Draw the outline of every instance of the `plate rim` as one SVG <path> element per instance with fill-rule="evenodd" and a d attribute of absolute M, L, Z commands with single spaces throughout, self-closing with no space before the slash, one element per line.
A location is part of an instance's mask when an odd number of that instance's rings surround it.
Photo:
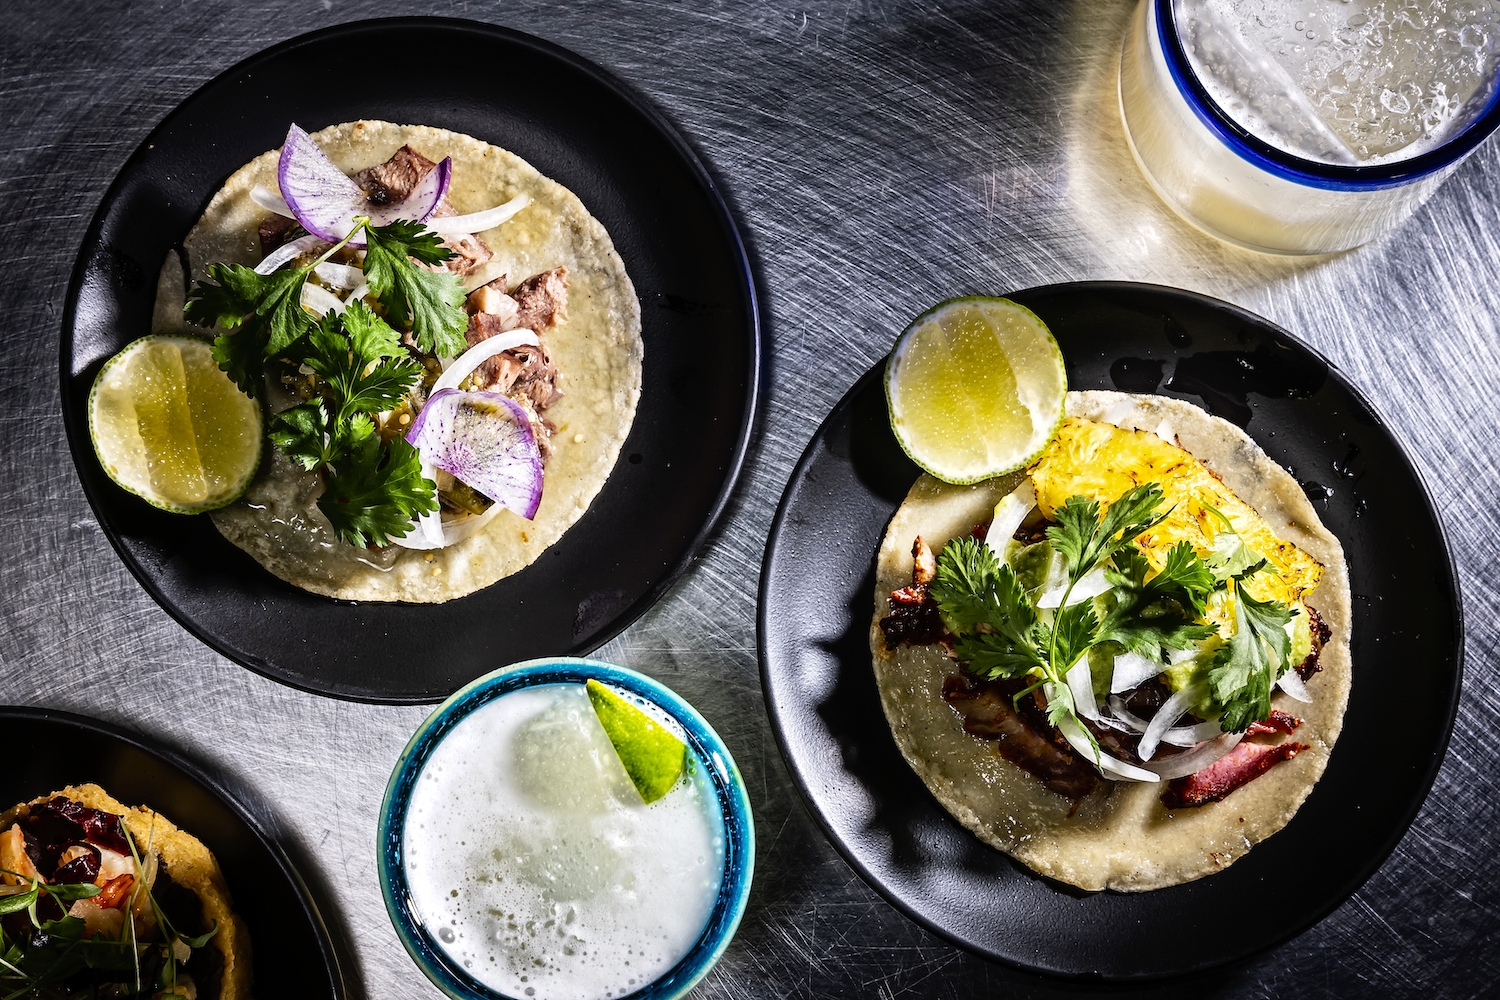
<path fill-rule="evenodd" d="M 1411 827 L 1429 796 L 1448 750 L 1462 693 L 1466 651 L 1461 582 L 1450 536 L 1428 484 L 1413 461 L 1408 445 L 1345 373 L 1317 349 L 1269 319 L 1233 303 L 1195 291 L 1153 283 L 1113 280 L 1081 280 L 1036 285 L 1003 293 L 1005 298 L 1069 291 L 1081 293 L 1142 292 L 1185 300 L 1220 311 L 1227 311 L 1259 328 L 1283 337 L 1325 364 L 1331 377 L 1373 416 L 1376 428 L 1392 442 L 1415 483 L 1444 551 L 1449 599 L 1454 613 L 1452 640 L 1454 674 L 1442 717 L 1442 730 L 1435 753 L 1428 755 L 1417 780 L 1422 793 L 1406 804 L 1399 823 L 1393 825 L 1379 846 L 1310 918 L 1288 926 L 1282 933 L 1248 952 L 1196 966 L 1138 976 L 1108 976 L 1087 972 L 1063 972 L 1026 965 L 986 950 L 916 911 L 883 883 L 843 839 L 819 807 L 809 782 L 792 758 L 779 709 L 783 702 L 772 682 L 767 639 L 770 624 L 765 594 L 770 581 L 784 519 L 789 516 L 788 499 L 793 485 L 802 481 L 824 439 L 824 433 L 834 415 L 841 413 L 882 373 L 889 355 L 881 356 L 853 382 L 815 429 L 787 481 L 768 532 L 757 593 L 756 632 L 759 676 L 772 732 L 786 769 L 805 807 L 841 858 L 882 898 L 904 916 L 945 941 L 987 961 L 1053 982 L 1139 984 L 1163 983 L 1222 969 L 1242 966 L 1312 928 L 1353 896 L 1385 863 Z M 966 836 L 974 836 L 933 799 L 944 819 Z M 1013 857 L 1008 862 L 1024 869 Z M 924 782 L 923 793 L 932 797 Z"/>
<path fill-rule="evenodd" d="M 69 711 L 38 706 L 0 705 L 0 720 L 21 720 L 58 724 L 104 736 L 140 751 L 174 768 L 207 792 L 237 818 L 271 857 L 276 866 L 291 885 L 310 924 L 335 997 L 340 1000 L 350 996 L 348 983 L 338 951 L 326 922 L 304 878 L 276 839 L 270 836 L 260 822 L 221 781 L 193 760 L 174 749 L 116 724 Z"/>
<path fill-rule="evenodd" d="M 315 695 L 359 703 L 408 705 L 440 703 L 447 695 L 383 695 L 363 689 L 342 690 L 294 679 L 260 658 L 231 649 L 228 644 L 202 634 L 189 614 L 164 592 L 148 569 L 127 551 L 116 529 L 100 511 L 105 501 L 80 473 L 79 464 L 93 454 L 85 417 L 81 426 L 71 385 L 71 354 L 81 292 L 87 271 L 86 248 L 102 245 L 102 229 L 110 207 L 119 198 L 125 177 L 147 157 L 156 138 L 184 113 L 184 108 L 211 89 L 241 77 L 261 63 L 308 44 L 371 31 L 390 31 L 408 27 L 433 27 L 490 36 L 531 49 L 589 78 L 631 106 L 663 137 L 697 183 L 734 259 L 734 278 L 745 298 L 747 322 L 745 330 L 746 388 L 734 446 L 720 484 L 703 521 L 674 564 L 667 568 L 654 584 L 586 640 L 556 654 L 586 656 L 608 643 L 654 607 L 701 555 L 706 542 L 719 530 L 741 479 L 764 405 L 766 369 L 766 329 L 754 267 L 727 193 L 673 122 L 642 92 L 604 68 L 565 47 L 515 28 L 464 18 L 413 15 L 347 21 L 293 36 L 251 53 L 197 86 L 150 129 L 117 171 L 104 192 L 78 246 L 63 303 L 58 351 L 59 403 L 73 467 L 90 508 L 116 555 L 151 598 L 194 638 L 236 664 L 277 683 Z M 367 606 L 403 602 L 349 601 L 314 595 L 333 604 Z"/>

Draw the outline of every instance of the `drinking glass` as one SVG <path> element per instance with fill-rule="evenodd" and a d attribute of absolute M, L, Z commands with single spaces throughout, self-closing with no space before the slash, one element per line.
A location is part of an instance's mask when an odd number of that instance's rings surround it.
<path fill-rule="evenodd" d="M 1196 70 L 1188 49 L 1208 38 L 1216 45 L 1225 37 L 1221 24 L 1192 35 L 1194 13 L 1183 9 L 1183 0 L 1141 0 L 1121 49 L 1119 100 L 1128 140 L 1140 169 L 1162 200 L 1188 221 L 1218 238 L 1258 251 L 1286 254 L 1317 254 L 1352 249 L 1392 229 L 1413 213 L 1500 122 L 1492 62 L 1484 62 L 1486 83 L 1453 110 L 1438 142 L 1414 142 L 1406 151 L 1360 160 L 1340 146 L 1335 157 L 1300 156 L 1239 123 L 1220 105 Z M 1296 82 L 1270 61 L 1244 60 L 1238 82 L 1260 92 L 1250 102 L 1280 87 L 1290 100 L 1311 101 L 1293 90 Z M 1326 127 L 1313 118 L 1307 130 L 1325 132 L 1311 141 L 1338 144 Z M 1492 37 L 1482 34 L 1488 52 Z M 1348 12 L 1352 4 L 1334 5 Z"/>

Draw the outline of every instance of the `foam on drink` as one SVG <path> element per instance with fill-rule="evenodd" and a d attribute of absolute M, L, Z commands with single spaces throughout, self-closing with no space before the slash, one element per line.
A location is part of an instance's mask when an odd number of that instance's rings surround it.
<path fill-rule="evenodd" d="M 465 717 L 432 752 L 413 789 L 405 827 L 405 868 L 416 910 L 445 951 L 475 979 L 508 995 L 546 1000 L 597 1000 L 628 995 L 664 974 L 690 950 L 706 924 L 719 891 L 726 839 L 716 796 L 690 751 L 690 774 L 662 799 L 644 806 L 595 715 L 582 684 L 555 684 L 509 692 Z"/>
<path fill-rule="evenodd" d="M 1301 157 L 1325 163 L 1355 165 L 1408 159 L 1442 143 L 1458 128 L 1477 117 L 1492 96 L 1500 48 L 1500 5 L 1486 0 L 1173 0 L 1179 31 L 1193 69 L 1219 107 L 1243 128 L 1270 144 Z"/>

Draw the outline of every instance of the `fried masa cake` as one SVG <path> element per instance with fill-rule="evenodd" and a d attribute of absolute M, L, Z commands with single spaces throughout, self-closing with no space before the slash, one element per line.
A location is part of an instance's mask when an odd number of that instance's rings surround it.
<path fill-rule="evenodd" d="M 87 936 L 127 932 L 122 919 L 103 920 L 101 900 L 134 914 L 135 931 L 144 942 L 157 933 L 156 907 L 169 916 L 181 937 L 194 937 L 213 932 L 203 947 L 194 949 L 185 967 L 193 980 L 193 992 L 200 999 L 241 1000 L 251 997 L 251 946 L 246 925 L 233 911 L 231 897 L 216 859 L 202 842 L 149 808 L 126 806 L 94 783 L 71 786 L 0 813 L 0 867 L 7 871 L 0 879 L 11 886 L 24 882 L 19 876 L 38 877 L 52 883 L 81 881 L 76 872 L 70 877 L 36 870 L 35 856 L 51 862 L 48 850 L 66 842 L 77 844 L 63 848 L 62 859 L 76 853 L 77 861 L 87 863 L 86 851 L 92 847 L 98 872 L 92 881 L 103 886 L 99 895 L 73 903 L 69 914 L 85 919 Z M 115 817 L 133 844 L 125 842 L 118 828 L 113 828 L 109 818 Z M 136 877 L 144 881 L 148 892 L 133 891 Z M 126 886 L 121 892 L 111 892 L 110 882 Z M 128 873 L 108 878 L 114 868 L 122 868 Z M 132 845 L 140 863 L 135 863 L 127 852 Z M 74 805 L 57 809 L 58 799 Z M 155 985 L 147 987 L 146 996 L 158 991 Z"/>

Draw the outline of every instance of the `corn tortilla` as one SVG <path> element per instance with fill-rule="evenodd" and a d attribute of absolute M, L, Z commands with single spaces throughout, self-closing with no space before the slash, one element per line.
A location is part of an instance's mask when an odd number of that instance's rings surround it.
<path fill-rule="evenodd" d="M 557 427 L 546 468 L 541 506 L 531 522 L 506 509 L 476 535 L 443 549 L 426 552 L 399 549 L 371 552 L 338 542 L 314 502 L 321 486 L 316 474 L 304 472 L 268 444 L 261 472 L 242 501 L 212 514 L 217 530 L 281 579 L 324 596 L 357 601 L 442 602 L 472 593 L 529 565 L 582 515 L 607 480 L 631 426 L 641 391 L 643 352 L 639 301 L 607 232 L 574 194 L 510 152 L 462 134 L 430 127 L 360 120 L 315 131 L 312 138 L 348 174 L 383 162 L 405 144 L 433 159 L 454 158 L 449 201 L 460 215 L 483 210 L 526 192 L 534 201 L 507 223 L 478 235 L 493 251 L 492 259 L 465 280 L 471 290 L 504 273 L 511 285 L 560 264 L 569 270 L 568 319 L 543 334 L 566 395 L 544 413 Z M 276 191 L 277 149 L 257 157 L 232 175 L 183 242 L 192 280 L 204 280 L 209 265 L 220 261 L 254 266 L 262 257 L 256 228 L 267 213 L 249 198 L 257 184 Z M 154 332 L 204 332 L 184 324 L 182 267 L 169 258 L 160 278 Z"/>
<path fill-rule="evenodd" d="M 1305 720 L 1290 738 L 1310 748 L 1243 786 L 1220 802 L 1169 812 L 1160 800 L 1163 784 L 1107 782 L 1078 803 L 1045 788 L 1038 779 L 1002 758 L 991 743 L 965 732 L 959 714 L 941 696 L 943 679 L 959 670 L 936 646 L 886 649 L 878 620 L 887 614 L 890 591 L 910 583 L 912 540 L 920 534 L 934 550 L 992 516 L 993 506 L 1022 480 L 1024 471 L 972 486 L 952 486 L 922 475 L 893 517 L 877 556 L 875 611 L 869 639 L 883 708 L 900 751 L 944 808 L 976 835 L 1042 875 L 1089 890 L 1143 891 L 1187 882 L 1223 869 L 1287 824 L 1320 778 L 1340 731 L 1351 683 L 1349 578 L 1342 547 L 1321 522 L 1301 486 L 1238 427 L 1182 400 L 1095 390 L 1068 393 L 1066 413 L 1134 429 L 1156 430 L 1166 424 L 1186 449 L 1204 463 L 1261 516 L 1281 539 L 1293 543 L 1326 567 L 1319 585 L 1306 597 L 1332 631 L 1318 661 L 1323 669 L 1308 681 L 1312 704 L 1297 703 L 1277 691 L 1272 704 Z"/>

